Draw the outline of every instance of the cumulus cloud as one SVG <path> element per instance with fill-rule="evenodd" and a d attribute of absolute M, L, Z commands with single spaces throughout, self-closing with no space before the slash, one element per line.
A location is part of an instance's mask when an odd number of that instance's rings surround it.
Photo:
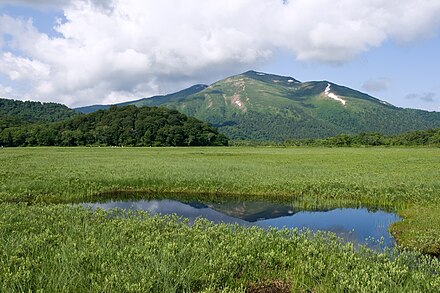
<path fill-rule="evenodd" d="M 45 9 L 49 8 L 62 9 L 65 7 L 72 5 L 74 1 L 70 0 L 14 0 L 0 0 L 0 5 L 16 5 L 29 6 L 34 8 Z M 88 2 L 97 7 L 106 8 L 111 8 L 111 0 L 76 0 L 79 1 Z"/>
<path fill-rule="evenodd" d="M 363 89 L 368 92 L 381 92 L 385 91 L 390 87 L 391 83 L 391 82 L 389 79 L 385 78 L 381 78 L 379 79 L 370 79 L 364 82 L 362 86 Z"/>
<path fill-rule="evenodd" d="M 426 92 L 428 93 L 415 93 L 409 94 L 404 98 L 411 100 L 419 100 L 425 102 L 432 103 L 437 101 L 437 96 L 435 93 L 431 92 Z"/>
<path fill-rule="evenodd" d="M 17 80 L 23 80 L 23 81 L 44 79 L 48 77 L 50 72 L 49 66 L 37 60 L 32 60 L 25 58 L 14 56 L 11 53 L 7 52 L 0 55 L 0 73 L 3 73 L 9 76 L 9 79 L 14 81 Z"/>
<path fill-rule="evenodd" d="M 8 86 L 4 86 L 0 84 L 0 97 L 7 97 L 11 95 L 13 91 L 13 89 L 12 88 Z"/>
<path fill-rule="evenodd" d="M 112 102 L 141 97 L 178 88 L 184 84 L 238 71 L 269 59 L 275 49 L 287 49 L 299 60 L 333 63 L 343 63 L 351 60 L 362 52 L 381 45 L 386 40 L 390 39 L 408 42 L 435 34 L 440 24 L 440 2 L 427 0 L 411 1 L 385 0 L 299 0 L 293 1 L 271 0 L 176 0 L 161 1 L 115 0 L 111 1 L 93 0 L 33 1 L 29 0 L 9 1 L 0 0 L 0 4 L 5 3 L 57 8 L 63 11 L 66 20 L 54 27 L 60 36 L 51 37 L 35 28 L 31 20 L 12 18 L 6 15 L 0 16 L 0 35 L 11 35 L 11 40 L 0 42 L 1 48 L 13 48 L 15 52 L 2 52 L 0 71 L 11 79 L 33 84 L 30 95 L 50 97 L 73 106 L 99 102 Z"/>

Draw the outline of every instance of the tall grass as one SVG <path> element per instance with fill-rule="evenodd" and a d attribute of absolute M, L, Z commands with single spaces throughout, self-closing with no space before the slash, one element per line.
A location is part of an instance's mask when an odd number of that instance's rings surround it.
<path fill-rule="evenodd" d="M 280 196 L 318 201 L 328 199 L 390 206 L 435 203 L 440 203 L 439 189 L 440 150 L 435 148 L 412 149 L 408 148 L 296 148 L 292 149 L 284 148 L 25 148 L 21 149 L 0 149 L 0 198 L 4 200 L 9 199 L 54 202 L 64 202 L 114 190 L 142 190 L 150 192 L 196 193 L 204 194 Z"/>
<path fill-rule="evenodd" d="M 0 292 L 20 291 L 69 292 L 188 292 L 203 291 L 207 292 L 232 291 L 242 292 L 258 288 L 282 288 L 296 292 L 437 292 L 440 288 L 440 262 L 414 253 L 401 253 L 394 251 L 379 253 L 364 249 L 356 251 L 351 244 L 343 244 L 334 236 L 323 234 L 314 235 L 296 230 L 264 230 L 260 228 L 246 228 L 235 225 L 215 224 L 199 219 L 192 227 L 175 217 L 151 217 L 143 212 L 129 213 L 118 211 L 93 211 L 63 205 L 37 206 L 24 206 L 20 204 L 1 204 L 0 225 Z"/>

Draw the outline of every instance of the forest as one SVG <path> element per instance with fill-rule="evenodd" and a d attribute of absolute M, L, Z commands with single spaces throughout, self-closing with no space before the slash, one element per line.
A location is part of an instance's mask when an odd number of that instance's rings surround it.
<path fill-rule="evenodd" d="M 20 101 L 8 99 L 0 99 L 0 130 L 6 125 L 15 125 L 25 122 L 52 122 L 64 120 L 74 117 L 79 114 L 75 110 L 71 109 L 64 105 L 56 103 L 45 103 L 30 101 Z"/>
<path fill-rule="evenodd" d="M 313 139 L 293 140 L 287 141 L 283 144 L 294 146 L 325 146 L 330 147 L 334 146 L 339 147 L 364 146 L 440 146 L 440 128 L 435 128 L 437 129 L 422 130 L 406 132 L 395 135 L 385 135 L 378 133 L 370 133 L 366 132 L 355 135 L 340 134 L 336 136 L 323 139 Z"/>
<path fill-rule="evenodd" d="M 306 147 L 349 147 L 382 146 L 404 146 L 408 147 L 415 146 L 425 146 L 436 147 L 440 146 L 440 128 L 435 128 L 435 129 L 411 131 L 393 135 L 385 135 L 380 133 L 370 132 L 364 132 L 355 135 L 341 134 L 325 138 L 314 138 L 287 140 L 281 142 L 265 140 L 267 141 L 251 140 L 231 140 L 229 145 L 240 146 L 265 146 Z"/>
<path fill-rule="evenodd" d="M 228 138 L 206 123 L 180 113 L 175 110 L 157 107 L 144 107 L 138 108 L 134 106 L 118 107 L 114 106 L 107 110 L 102 110 L 86 115 L 76 115 L 69 119 L 56 122 L 20 123 L 12 119 L 3 119 L 0 124 L 0 145 L 6 147 L 29 146 L 88 146 L 92 145 L 107 146 L 195 146 L 228 145 Z"/>

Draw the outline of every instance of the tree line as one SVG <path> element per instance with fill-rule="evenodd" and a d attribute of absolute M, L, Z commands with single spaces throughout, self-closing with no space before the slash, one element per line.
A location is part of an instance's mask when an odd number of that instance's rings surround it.
<path fill-rule="evenodd" d="M 365 132 L 357 135 L 351 135 L 341 134 L 336 136 L 323 139 L 310 139 L 291 141 L 286 141 L 285 145 L 312 146 L 340 146 L 344 147 L 357 146 L 440 146 L 440 128 L 436 129 L 413 131 L 395 135 L 383 135 L 379 133 L 369 133 Z"/>
<path fill-rule="evenodd" d="M 0 145 L 9 147 L 26 146 L 79 146 L 92 145 L 115 146 L 195 146 L 228 145 L 228 138 L 206 123 L 180 113 L 177 111 L 159 107 L 144 107 L 138 108 L 133 106 L 118 107 L 114 106 L 107 110 L 101 110 L 85 115 L 77 115 L 67 120 L 49 123 L 25 123 L 18 126 L 14 124 L 10 127 L 0 128 Z"/>
<path fill-rule="evenodd" d="M 315 138 L 287 140 L 283 142 L 269 141 L 236 140 L 230 142 L 231 145 L 266 146 L 301 146 L 346 147 L 369 146 L 436 146 L 440 147 L 440 128 L 435 129 L 412 131 L 394 135 L 384 135 L 379 133 L 365 132 L 355 135 L 342 134 L 326 138 Z"/>

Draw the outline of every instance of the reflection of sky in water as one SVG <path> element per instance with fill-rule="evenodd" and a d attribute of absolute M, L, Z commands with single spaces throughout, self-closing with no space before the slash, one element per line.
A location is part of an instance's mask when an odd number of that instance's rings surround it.
<path fill-rule="evenodd" d="M 274 214 L 270 203 L 253 203 L 252 209 L 248 211 L 244 210 L 244 214 L 239 218 L 232 211 L 235 205 L 230 203 L 224 204 L 210 204 L 210 208 L 198 202 L 184 203 L 173 200 L 141 200 L 137 201 L 113 202 L 83 204 L 83 206 L 106 209 L 117 208 L 128 210 L 142 210 L 147 211 L 151 214 L 175 214 L 187 218 L 192 222 L 198 217 L 202 217 L 217 223 L 221 222 L 226 223 L 236 223 L 247 226 L 257 225 L 266 228 L 270 227 L 283 228 L 307 228 L 313 231 L 321 230 L 324 231 L 330 231 L 347 240 L 352 242 L 366 244 L 372 247 L 377 245 L 377 240 L 383 239 L 383 246 L 393 246 L 394 242 L 387 230 L 390 224 L 400 219 L 397 215 L 380 211 L 370 212 L 366 209 L 355 209 L 347 208 L 328 211 L 302 211 L 293 213 L 290 207 L 286 205 L 284 214 L 278 213 Z M 243 219 L 250 219 L 256 213 L 263 215 L 260 219 L 250 222 Z M 375 243 L 365 240 L 371 238 L 376 239 Z M 243 203 L 237 203 L 237 206 L 243 208 Z M 226 207 L 231 208 L 229 215 Z M 259 209 L 254 209 L 257 205 Z M 216 209 L 220 210 L 223 212 L 216 211 Z"/>
<path fill-rule="evenodd" d="M 289 228 L 297 228 L 306 227 L 314 231 L 319 230 L 335 232 L 334 233 L 347 240 L 359 243 L 365 243 L 367 238 L 373 238 L 379 241 L 383 236 L 383 244 L 386 246 L 393 246 L 394 242 L 387 230 L 390 224 L 399 220 L 398 216 L 394 214 L 388 213 L 382 211 L 370 212 L 366 209 L 356 209 L 346 208 L 344 209 L 335 209 L 330 211 L 306 212 L 299 212 L 294 215 L 259 221 L 259 225 L 263 227 L 268 227 L 270 226 L 280 228 L 284 227 Z"/>

